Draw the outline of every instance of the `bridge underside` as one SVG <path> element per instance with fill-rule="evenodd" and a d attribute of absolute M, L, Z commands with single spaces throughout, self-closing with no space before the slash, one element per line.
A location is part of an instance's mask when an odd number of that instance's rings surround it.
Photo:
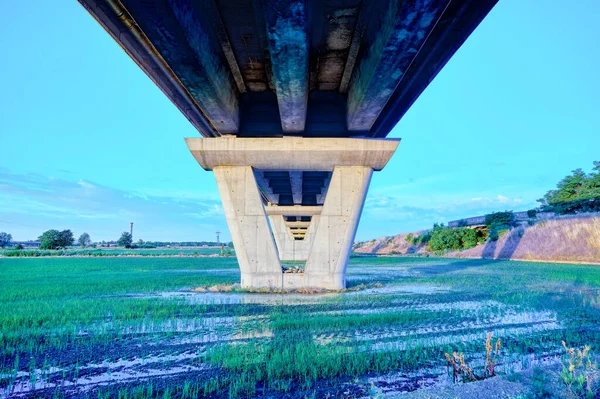
<path fill-rule="evenodd" d="M 280 287 L 313 286 L 340 288 L 345 285 L 344 270 L 372 172 L 383 167 L 399 143 L 384 139 L 408 109 L 495 4 L 497 0 L 167 0 L 78 0 L 190 121 L 205 139 L 188 139 L 189 148 L 203 168 L 214 171 L 240 265 L 243 285 Z M 306 261 L 304 274 L 281 273 L 281 261 Z"/>

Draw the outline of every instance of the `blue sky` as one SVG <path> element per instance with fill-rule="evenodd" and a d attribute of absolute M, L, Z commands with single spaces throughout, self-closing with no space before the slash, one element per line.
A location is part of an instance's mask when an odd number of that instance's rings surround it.
<path fill-rule="evenodd" d="M 10 232 L 16 240 L 34 239 L 47 229 L 72 229 L 77 236 L 86 230 L 95 241 L 115 239 L 135 221 L 135 238 L 147 240 L 212 240 L 217 229 L 227 241 L 229 236 L 212 173 L 203 171 L 186 149 L 183 137 L 198 137 L 198 133 L 160 91 L 75 0 L 52 2 L 39 0 L 27 2 L 0 2 L 0 46 L 3 60 L 0 64 L 0 231 Z M 600 45 L 600 1 L 580 0 L 569 7 L 559 0 L 501 0 L 389 135 L 404 139 L 385 170 L 374 175 L 357 236 L 358 240 L 428 228 L 434 223 L 506 209 L 526 210 L 570 170 L 580 167 L 590 171 L 593 160 L 600 160 Z"/>

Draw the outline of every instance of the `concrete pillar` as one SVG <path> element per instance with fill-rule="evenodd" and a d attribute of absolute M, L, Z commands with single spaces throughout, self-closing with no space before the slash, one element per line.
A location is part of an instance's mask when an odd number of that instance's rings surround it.
<path fill-rule="evenodd" d="M 280 260 L 285 261 L 306 261 L 313 244 L 316 230 L 319 223 L 319 215 L 313 216 L 303 240 L 295 240 L 292 234 L 288 228 L 285 219 L 283 215 L 270 215 L 269 219 L 279 255 Z"/>
<path fill-rule="evenodd" d="M 241 272 L 241 287 L 291 288 L 314 287 L 330 289 L 345 289 L 345 271 L 372 174 L 382 169 L 396 150 L 399 140 L 387 139 L 319 138 L 286 137 L 278 138 L 240 138 L 230 136 L 216 138 L 186 139 L 190 151 L 204 169 L 214 171 Z M 279 196 L 260 194 L 253 167 L 257 172 L 272 171 L 289 171 L 294 205 L 277 205 Z M 323 192 L 317 196 L 317 203 L 309 206 L 301 206 L 302 193 L 301 173 L 307 171 L 332 172 L 323 202 Z M 303 240 L 295 240 L 289 230 L 285 217 L 300 217 L 311 215 L 312 219 Z M 281 260 L 306 261 L 304 273 L 282 273 Z M 269 190 L 264 180 L 262 190 Z"/>
<path fill-rule="evenodd" d="M 330 183 L 320 217 L 320 221 L 316 230 L 313 244 L 305 268 L 305 277 L 304 285 L 312 287 L 321 287 L 331 289 L 345 289 L 345 278 L 346 268 L 373 170 L 369 167 L 359 166 L 343 166 L 334 168 Z"/>
<path fill-rule="evenodd" d="M 241 272 L 241 287 L 269 288 L 282 288 L 282 270 L 257 185 L 252 168 L 248 166 L 218 166 L 213 169 L 239 265 Z"/>

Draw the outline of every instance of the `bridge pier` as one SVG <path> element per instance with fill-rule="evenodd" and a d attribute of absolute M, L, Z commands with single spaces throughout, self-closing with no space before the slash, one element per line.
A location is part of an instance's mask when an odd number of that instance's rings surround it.
<path fill-rule="evenodd" d="M 234 245 L 241 273 L 241 287 L 282 288 L 282 271 L 277 252 L 273 240 L 252 168 L 248 166 L 218 166 L 213 169 L 228 225 Z"/>
<path fill-rule="evenodd" d="M 373 169 L 367 166 L 336 166 L 333 171 L 330 184 L 325 199 L 313 243 L 305 268 L 305 286 L 332 289 L 342 289 L 346 287 L 345 272 L 369 185 Z"/>
<path fill-rule="evenodd" d="M 346 285 L 345 279 L 346 267 L 373 171 L 381 170 L 396 150 L 399 140 L 387 139 L 319 138 L 286 137 L 274 138 L 238 138 L 231 135 L 217 138 L 202 138 L 186 139 L 190 151 L 203 168 L 214 172 L 241 272 L 241 286 L 247 288 L 293 289 L 305 287 L 332 289 L 343 289 Z M 283 273 L 281 261 L 306 261 L 303 273 Z"/>
<path fill-rule="evenodd" d="M 320 216 L 313 215 L 310 222 L 286 222 L 284 215 L 268 215 L 270 224 L 281 261 L 307 261 L 314 239 Z M 293 223 L 307 223 L 305 232 L 302 239 L 296 239 L 292 230 L 289 226 Z"/>

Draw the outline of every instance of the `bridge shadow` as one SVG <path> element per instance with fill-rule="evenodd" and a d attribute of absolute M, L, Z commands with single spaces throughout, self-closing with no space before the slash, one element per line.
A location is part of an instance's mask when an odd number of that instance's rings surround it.
<path fill-rule="evenodd" d="M 455 272 L 471 268 L 477 268 L 486 266 L 498 262 L 493 259 L 457 259 L 447 258 L 448 263 L 444 264 L 437 264 L 428 266 L 426 265 L 414 267 L 409 269 L 409 273 L 417 273 L 422 276 L 433 276 Z"/>
<path fill-rule="evenodd" d="M 495 241 L 487 240 L 484 248 L 482 252 L 482 258 L 487 259 L 494 259 L 496 251 L 497 245 L 497 241 Z"/>
<path fill-rule="evenodd" d="M 482 258 L 486 259 L 507 260 L 511 260 L 527 228 L 525 225 L 520 225 L 506 232 L 506 236 L 502 237 L 496 241 L 488 240 L 482 252 Z"/>
<path fill-rule="evenodd" d="M 455 272 L 465 269 L 483 267 L 502 260 L 507 260 L 511 259 L 519 245 L 527 226 L 522 225 L 514 228 L 506 232 L 506 235 L 495 241 L 487 240 L 482 251 L 480 259 L 460 259 L 452 260 L 452 258 L 448 258 L 449 262 L 446 264 L 426 265 L 410 268 L 408 272 L 414 272 L 424 276 L 431 276 Z"/>

